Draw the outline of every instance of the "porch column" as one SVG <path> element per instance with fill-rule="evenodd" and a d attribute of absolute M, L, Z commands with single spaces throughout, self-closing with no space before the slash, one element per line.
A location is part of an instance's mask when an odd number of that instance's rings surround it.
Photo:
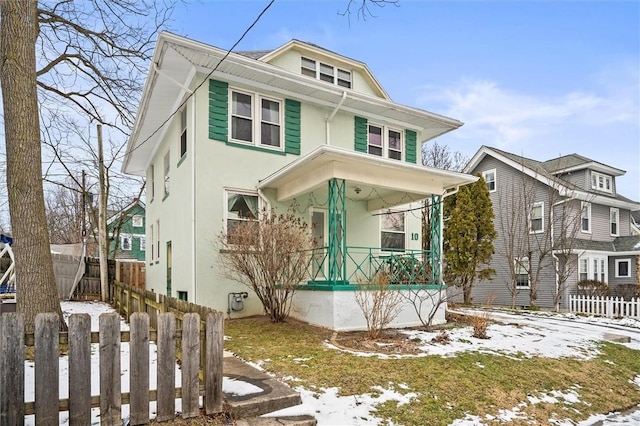
<path fill-rule="evenodd" d="M 346 221 L 345 194 L 345 180 L 339 180 L 334 178 L 328 181 L 328 280 L 333 286 L 339 281 L 344 281 L 346 277 L 346 231 L 345 227 Z"/>
<path fill-rule="evenodd" d="M 430 211 L 431 217 L 431 243 L 430 258 L 432 274 L 432 283 L 439 286 L 442 282 L 441 270 L 442 260 L 441 254 L 442 252 L 442 203 L 441 205 L 442 198 L 437 195 L 431 195 L 431 207 Z"/>

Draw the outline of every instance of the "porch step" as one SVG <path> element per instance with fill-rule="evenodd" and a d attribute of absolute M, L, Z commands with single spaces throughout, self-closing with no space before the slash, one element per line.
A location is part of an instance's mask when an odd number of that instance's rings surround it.
<path fill-rule="evenodd" d="M 264 373 L 232 356 L 225 356 L 223 363 L 223 375 L 228 378 L 247 383 L 261 389 L 263 391 L 242 396 L 228 393 L 223 394 L 231 412 L 236 420 L 256 417 L 269 413 L 301 404 L 300 394 L 289 387 Z M 307 423 L 281 423 L 288 425 L 307 425 Z M 247 425 L 262 424 L 264 423 L 247 423 Z M 265 426 L 274 423 L 265 423 Z"/>

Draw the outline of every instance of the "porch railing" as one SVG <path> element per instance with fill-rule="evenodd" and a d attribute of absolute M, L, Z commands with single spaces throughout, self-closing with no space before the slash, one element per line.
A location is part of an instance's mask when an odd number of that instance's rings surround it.
<path fill-rule="evenodd" d="M 308 276 L 307 283 L 317 285 L 356 284 L 369 281 L 378 274 L 384 274 L 388 276 L 391 284 L 400 285 L 423 284 L 431 284 L 435 281 L 432 275 L 432 269 L 429 261 L 430 257 L 430 251 L 410 249 L 402 251 L 386 251 L 378 247 L 347 246 L 344 255 L 338 252 L 340 272 L 336 278 L 328 276 L 329 252 L 328 247 L 320 247 L 312 250 L 307 270 Z"/>

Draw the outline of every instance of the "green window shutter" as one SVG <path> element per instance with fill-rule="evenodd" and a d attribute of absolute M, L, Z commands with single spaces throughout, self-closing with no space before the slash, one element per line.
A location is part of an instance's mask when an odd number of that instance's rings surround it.
<path fill-rule="evenodd" d="M 360 152 L 367 152 L 368 123 L 366 118 L 355 116 L 355 145 L 354 150 Z"/>
<path fill-rule="evenodd" d="M 228 141 L 228 110 L 229 106 L 228 83 L 210 79 L 209 82 L 209 138 L 211 139 L 223 141 Z"/>
<path fill-rule="evenodd" d="M 417 137 L 416 131 L 408 130 L 408 128 L 405 132 L 406 148 L 406 152 L 405 156 L 406 162 L 415 164 L 417 159 L 416 153 Z"/>
<path fill-rule="evenodd" d="M 300 133 L 301 115 L 301 103 L 295 100 L 287 99 L 285 101 L 285 152 L 291 154 L 300 155 L 301 131 Z"/>

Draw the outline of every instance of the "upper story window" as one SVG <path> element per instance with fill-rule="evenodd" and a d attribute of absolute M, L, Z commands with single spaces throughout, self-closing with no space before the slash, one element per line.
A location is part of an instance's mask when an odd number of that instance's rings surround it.
<path fill-rule="evenodd" d="M 544 232 L 544 202 L 537 202 L 532 205 L 530 216 L 529 224 L 530 233 L 539 233 Z"/>
<path fill-rule="evenodd" d="M 227 208 L 225 212 L 225 229 L 228 240 L 231 244 L 248 241 L 249 236 L 244 233 L 251 232 L 241 225 L 258 220 L 259 210 L 259 198 L 257 194 L 253 192 L 235 191 L 227 190 L 226 193 Z"/>
<path fill-rule="evenodd" d="M 304 57 L 301 57 L 301 73 L 304 75 L 347 88 L 352 88 L 352 76 L 350 71 L 338 68 L 328 64 Z"/>
<path fill-rule="evenodd" d="M 140 236 L 139 239 L 139 250 L 142 251 L 146 251 L 146 237 L 144 236 Z"/>
<path fill-rule="evenodd" d="M 381 215 L 381 249 L 384 251 L 405 251 L 405 212 L 391 212 L 386 214 Z"/>
<path fill-rule="evenodd" d="M 128 251 L 132 250 L 132 239 L 131 235 L 127 234 L 122 234 L 120 237 L 121 249 L 125 251 Z"/>
<path fill-rule="evenodd" d="M 132 218 L 132 226 L 135 227 L 143 227 L 143 216 L 141 215 L 133 215 Z"/>
<path fill-rule="evenodd" d="M 495 192 L 496 188 L 496 169 L 491 169 L 493 170 L 489 170 L 482 173 L 483 179 L 485 180 L 487 188 L 489 192 Z"/>
<path fill-rule="evenodd" d="M 587 233 L 591 233 L 591 204 L 587 202 L 581 202 L 581 232 Z"/>
<path fill-rule="evenodd" d="M 153 201 L 155 193 L 155 178 L 154 174 L 155 174 L 154 166 L 152 163 L 150 166 L 149 178 L 150 180 L 150 186 L 149 184 L 150 190 L 150 200 Z"/>
<path fill-rule="evenodd" d="M 618 236 L 619 234 L 619 210 L 616 208 L 610 208 L 610 234 L 613 236 Z"/>
<path fill-rule="evenodd" d="M 265 97 L 260 95 L 241 92 L 236 90 L 231 90 L 231 97 L 230 119 L 231 123 L 231 140 L 263 147 L 269 147 L 282 149 L 282 114 L 283 110 L 281 101 Z"/>
<path fill-rule="evenodd" d="M 591 171 L 591 188 L 594 189 L 607 192 L 612 192 L 612 180 L 611 176 L 605 175 L 597 172 Z"/>
<path fill-rule="evenodd" d="M 368 153 L 379 156 L 398 160 L 402 160 L 403 154 L 403 140 L 401 131 L 384 127 L 379 125 L 369 124 L 368 127 Z"/>
<path fill-rule="evenodd" d="M 181 110 L 180 117 L 180 156 L 181 158 L 186 154 L 187 150 L 187 108 L 185 107 Z"/>

